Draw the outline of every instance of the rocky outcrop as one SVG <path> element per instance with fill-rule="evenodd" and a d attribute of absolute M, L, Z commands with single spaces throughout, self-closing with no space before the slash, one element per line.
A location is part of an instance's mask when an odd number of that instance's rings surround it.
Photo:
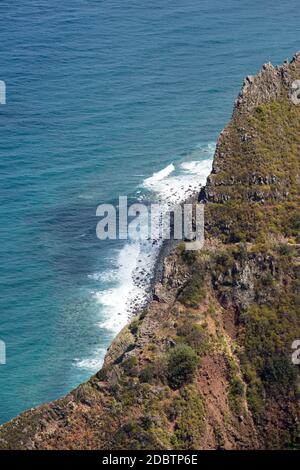
<path fill-rule="evenodd" d="M 290 162 L 293 151 L 289 152 L 289 148 L 285 148 L 286 136 L 290 134 L 289 146 L 297 145 L 296 138 L 297 126 L 297 106 L 293 103 L 292 96 L 295 91 L 293 86 L 299 78 L 300 54 L 296 54 L 291 63 L 285 62 L 281 67 L 275 67 L 271 64 L 265 64 L 257 76 L 250 76 L 245 79 L 242 89 L 236 101 L 231 121 L 221 134 L 217 143 L 212 173 L 200 196 L 202 200 L 220 203 L 235 199 L 246 199 L 262 203 L 266 200 L 282 201 L 288 196 L 292 185 L 299 185 L 299 174 L 297 170 L 298 161 Z M 279 119 L 282 112 L 285 116 L 285 120 Z M 293 118 L 296 122 L 296 126 L 293 128 Z M 262 134 L 270 133 L 269 138 Z"/>
<path fill-rule="evenodd" d="M 289 64 L 288 60 L 282 65 L 278 67 L 274 67 L 270 62 L 263 65 L 262 69 L 257 76 L 247 76 L 244 81 L 242 89 L 236 101 L 234 109 L 233 115 L 237 116 L 242 113 L 252 113 L 258 105 L 279 101 L 286 98 L 287 95 L 291 96 L 293 89 L 292 85 L 295 80 L 299 79 L 298 73 L 299 71 L 300 53 L 297 53 Z"/>
<path fill-rule="evenodd" d="M 180 245 L 165 259 L 162 279 L 154 288 L 153 302 L 121 331 L 108 350 L 103 367 L 95 376 L 61 399 L 26 412 L 0 428 L 0 449 L 250 449 L 299 447 L 299 367 L 291 361 L 291 345 L 300 335 L 300 262 L 299 241 L 300 108 L 294 98 L 294 83 L 300 75 L 300 54 L 277 69 L 268 63 L 256 77 L 247 77 L 236 103 L 231 121 L 219 137 L 212 172 L 198 199 L 205 205 L 205 247 L 198 252 L 187 251 Z"/>

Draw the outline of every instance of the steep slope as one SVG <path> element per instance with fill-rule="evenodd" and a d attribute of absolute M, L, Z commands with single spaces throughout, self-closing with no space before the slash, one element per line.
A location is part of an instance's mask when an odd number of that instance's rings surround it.
<path fill-rule="evenodd" d="M 182 244 L 165 260 L 163 281 L 155 286 L 154 301 L 120 333 L 109 349 L 102 370 L 88 381 L 62 399 L 26 412 L 0 428 L 0 449 L 202 449 L 297 448 L 299 444 L 299 366 L 292 364 L 292 342 L 300 337 L 300 216 L 299 212 L 300 144 L 300 105 L 295 104 L 293 84 L 300 76 L 300 53 L 290 62 L 276 69 L 268 63 L 256 77 L 247 77 L 236 103 L 231 121 L 219 137 L 211 176 L 199 197 L 201 203 L 205 204 L 206 240 L 204 248 L 198 252 L 186 252 Z"/>

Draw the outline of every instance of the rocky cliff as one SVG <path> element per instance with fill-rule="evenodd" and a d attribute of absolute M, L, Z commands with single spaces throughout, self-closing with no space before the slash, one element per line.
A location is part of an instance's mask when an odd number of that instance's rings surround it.
<path fill-rule="evenodd" d="M 155 286 L 154 301 L 120 333 L 109 348 L 102 370 L 64 398 L 28 411 L 0 428 L 0 449 L 224 449 L 299 448 L 299 366 L 292 364 L 292 342 L 300 337 L 300 216 L 299 209 L 300 149 L 300 111 L 295 83 L 300 77 L 300 54 L 277 69 L 267 63 L 256 77 L 247 77 L 235 105 L 232 119 L 219 137 L 213 165 L 213 171 L 199 197 L 200 203 L 205 204 L 206 240 L 204 248 L 198 252 L 185 251 L 181 244 L 165 259 L 163 281 Z"/>

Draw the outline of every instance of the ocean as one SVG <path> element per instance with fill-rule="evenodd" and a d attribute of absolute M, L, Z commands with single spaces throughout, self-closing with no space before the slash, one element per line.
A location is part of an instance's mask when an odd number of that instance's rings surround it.
<path fill-rule="evenodd" d="M 6 343 L 6 364 L 0 364 L 0 423 L 5 422 L 26 409 L 61 396 L 88 378 L 101 367 L 107 346 L 130 317 L 132 302 L 140 306 L 147 299 L 149 284 L 158 250 L 150 244 L 140 244 L 123 240 L 100 241 L 96 236 L 96 207 L 103 203 L 116 203 L 120 195 L 138 201 L 183 199 L 188 191 L 198 189 L 209 173 L 217 136 L 231 116 L 234 100 L 246 75 L 256 73 L 264 62 L 279 64 L 298 50 L 299 5 L 296 0 L 285 2 L 266 0 L 171 0 L 136 1 L 106 0 L 26 0 L 2 0 L 0 6 L 0 79 L 6 82 L 6 105 L 0 105 L 0 340 Z"/>

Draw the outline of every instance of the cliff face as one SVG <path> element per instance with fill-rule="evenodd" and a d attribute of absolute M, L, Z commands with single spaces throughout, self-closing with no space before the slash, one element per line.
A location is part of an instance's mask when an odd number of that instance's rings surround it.
<path fill-rule="evenodd" d="M 294 81 L 300 78 L 300 54 L 291 61 L 276 69 L 268 63 L 256 77 L 247 77 L 234 109 L 232 120 L 219 137 L 211 175 L 199 198 L 205 204 L 206 240 L 204 248 L 198 252 L 186 252 L 181 244 L 165 261 L 163 282 L 155 287 L 154 301 L 119 334 L 109 349 L 102 370 L 88 381 L 62 399 L 26 412 L 0 428 L 0 449 L 200 449 L 295 448 L 299 447 L 298 420 L 300 391 L 298 367 L 291 362 L 292 342 L 300 337 L 300 225 L 299 202 L 300 154 L 300 107 L 291 100 Z"/>

